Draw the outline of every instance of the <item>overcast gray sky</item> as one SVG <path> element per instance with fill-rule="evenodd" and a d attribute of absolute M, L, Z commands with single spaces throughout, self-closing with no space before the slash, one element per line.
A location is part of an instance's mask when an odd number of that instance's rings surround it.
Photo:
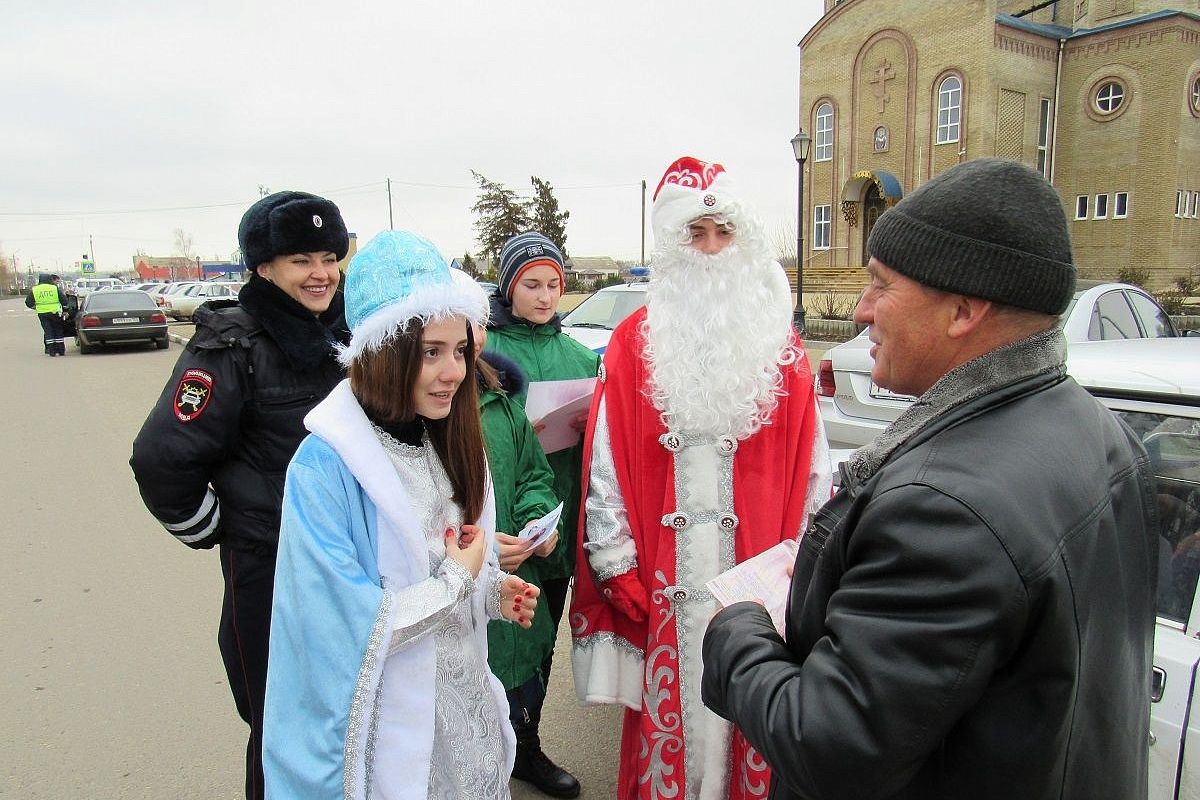
<path fill-rule="evenodd" d="M 549 180 L 570 216 L 567 246 L 574 255 L 639 256 L 641 179 L 652 191 L 667 164 L 682 154 L 723 162 L 770 230 L 794 230 L 797 170 L 788 141 L 797 130 L 798 41 L 821 16 L 821 0 L 738 3 L 676 0 L 602 3 L 502 1 L 267 3 L 254 0 L 77 2 L 0 2 L 0 164 L 0 250 L 20 266 L 68 271 L 93 238 L 98 270 L 128 269 L 138 247 L 153 255 L 172 255 L 177 227 L 191 234 L 201 258 L 228 257 L 236 246 L 237 220 L 263 187 L 316 192 L 337 202 L 360 244 L 389 225 L 385 179 L 391 178 L 395 226 L 425 234 L 450 258 L 475 249 L 472 169 L 526 193 L 531 174 Z"/>

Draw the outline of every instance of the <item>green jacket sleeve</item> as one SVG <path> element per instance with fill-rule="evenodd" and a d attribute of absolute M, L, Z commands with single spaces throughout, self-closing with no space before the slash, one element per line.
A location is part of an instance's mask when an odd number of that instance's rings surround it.
<path fill-rule="evenodd" d="M 517 534 L 527 523 L 550 512 L 559 502 L 553 488 L 553 474 L 528 419 L 512 402 L 508 408 L 513 420 L 512 426 L 516 459 L 516 482 L 512 518 Z"/>

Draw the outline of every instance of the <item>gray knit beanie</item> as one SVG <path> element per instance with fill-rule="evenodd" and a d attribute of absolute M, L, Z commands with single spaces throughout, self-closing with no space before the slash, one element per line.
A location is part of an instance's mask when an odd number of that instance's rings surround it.
<path fill-rule="evenodd" d="M 1061 314 L 1074 294 L 1076 277 L 1066 219 L 1058 193 L 1039 173 L 1012 160 L 988 158 L 963 162 L 928 181 L 880 216 L 868 239 L 868 253 L 888 267 L 930 287 L 1051 314 Z"/>

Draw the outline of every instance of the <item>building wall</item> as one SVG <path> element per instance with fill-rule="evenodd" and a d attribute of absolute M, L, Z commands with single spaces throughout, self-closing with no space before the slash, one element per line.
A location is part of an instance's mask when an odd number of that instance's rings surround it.
<path fill-rule="evenodd" d="M 897 177 L 905 194 L 960 161 L 987 156 L 1007 157 L 1039 169 L 1039 134 L 1043 100 L 1052 108 L 1043 168 L 1063 198 L 1082 275 L 1112 278 L 1129 265 L 1150 271 L 1150 288 L 1162 288 L 1190 268 L 1200 268 L 1200 213 L 1175 217 L 1177 191 L 1200 192 L 1200 112 L 1190 106 L 1189 82 L 1200 76 L 1200 19 L 1175 14 L 1158 19 L 1141 19 L 1145 14 L 1180 5 L 1150 0 L 1068 0 L 1029 14 L 1019 22 L 997 21 L 997 13 L 1018 13 L 1032 4 L 1029 0 L 904 0 L 826 0 L 826 14 L 801 40 L 800 122 L 814 139 L 806 167 L 804 224 L 806 285 L 825 274 L 855 269 L 863 262 L 863 226 L 852 208 L 842 209 L 843 193 L 862 175 L 884 170 Z M 960 139 L 947 144 L 936 144 L 938 86 L 950 74 L 962 81 Z M 1099 115 L 1092 106 L 1098 82 L 1115 77 L 1127 87 L 1126 101 L 1119 114 Z M 826 101 L 834 106 L 834 146 L 831 160 L 817 160 L 817 108 Z M 813 209 L 820 204 L 832 206 L 831 249 L 813 250 Z M 1113 29 L 1066 38 L 1061 48 L 1061 74 L 1056 95 L 1061 37 L 1088 25 L 1108 25 L 1124 22 Z M 1115 192 L 1128 192 L 1128 216 L 1114 220 Z M 1075 221 L 1075 197 L 1089 195 L 1089 219 Z M 1093 219 L 1096 194 L 1108 196 L 1107 219 Z M 887 147 L 876 149 L 873 132 L 882 127 L 889 132 Z M 1029 31 L 1023 22 L 1062 26 L 1059 30 Z M 1200 0 L 1181 0 L 1187 11 Z"/>
<path fill-rule="evenodd" d="M 967 113 L 982 104 L 994 106 L 996 91 L 989 81 L 974 77 L 987 75 L 988 56 L 984 48 L 963 46 L 964 41 L 989 42 L 994 28 L 995 0 L 927 0 L 905 3 L 901 12 L 890 0 L 844 0 L 834 5 L 801 42 L 800 104 L 804 129 L 816 137 L 816 109 L 825 99 L 835 103 L 835 144 L 832 162 L 816 161 L 816 141 L 807 164 L 805 242 L 812 244 L 812 206 L 829 203 L 833 206 L 832 247 L 829 251 L 809 251 L 805 267 L 848 268 L 863 263 L 862 220 L 848 221 L 841 211 L 842 188 L 855 174 L 865 170 L 883 170 L 894 174 L 906 191 L 959 162 L 969 152 L 994 145 L 995 131 L 990 115 Z M 935 143 L 937 97 L 940 81 L 950 74 L 962 79 L 963 118 L 959 142 Z M 880 152 L 875 149 L 873 132 L 882 127 L 888 129 L 888 146 Z"/>
<path fill-rule="evenodd" d="M 1200 56 L 1200 23 L 1186 24 L 1178 16 L 1119 28 L 1067 43 L 1064 55 L 1060 112 L 1060 145 L 1054 181 L 1067 209 L 1079 272 L 1090 277 L 1114 277 L 1121 269 L 1130 266 L 1149 270 L 1151 286 L 1159 289 L 1200 261 L 1200 226 L 1195 219 L 1175 217 L 1176 190 L 1200 187 L 1200 168 L 1188 153 L 1197 154 L 1200 120 L 1190 112 L 1187 97 L 1188 65 Z M 1093 107 L 1097 86 L 1115 77 L 1124 85 L 1125 97 L 1117 113 L 1102 116 Z M 1123 220 L 1113 218 L 1113 195 L 1120 191 L 1129 192 L 1129 215 Z M 1079 195 L 1089 195 L 1089 219 L 1076 220 L 1075 203 Z M 1109 194 L 1107 219 L 1095 219 L 1095 195 Z"/>

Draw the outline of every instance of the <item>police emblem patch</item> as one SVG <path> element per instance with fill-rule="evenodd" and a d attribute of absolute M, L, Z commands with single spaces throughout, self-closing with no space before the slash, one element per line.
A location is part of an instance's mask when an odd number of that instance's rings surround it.
<path fill-rule="evenodd" d="M 213 377 L 204 370 L 194 369 L 188 369 L 182 376 L 175 392 L 173 406 L 175 415 L 179 421 L 186 423 L 196 419 L 206 408 L 211 398 L 213 383 Z"/>

